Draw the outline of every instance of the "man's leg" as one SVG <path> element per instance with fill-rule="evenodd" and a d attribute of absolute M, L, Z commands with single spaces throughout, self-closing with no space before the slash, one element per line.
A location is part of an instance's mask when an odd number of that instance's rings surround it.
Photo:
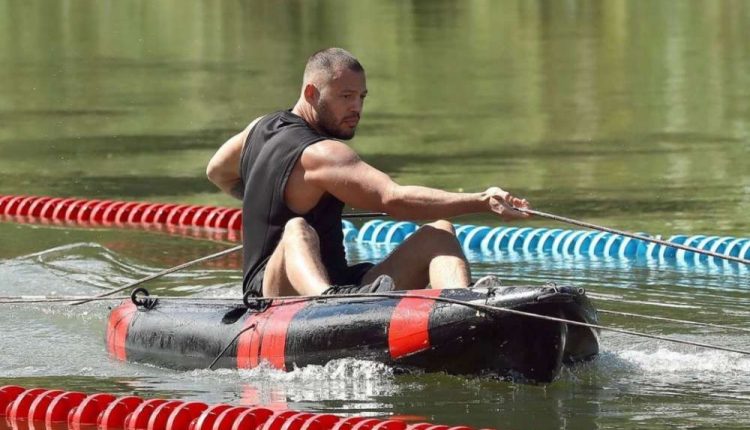
<path fill-rule="evenodd" d="M 455 235 L 455 230 L 450 222 L 441 220 L 423 226 L 396 248 L 386 259 L 375 266 L 362 279 L 363 284 L 371 282 L 379 275 L 386 274 L 392 277 L 398 290 L 417 289 L 425 288 L 429 282 L 434 289 L 467 287 L 471 280 L 471 276 L 468 262 Z"/>
<path fill-rule="evenodd" d="M 292 218 L 286 225 L 281 240 L 267 263 L 263 280 L 263 296 L 268 297 L 273 297 L 297 295 L 319 295 L 330 286 L 328 275 L 321 261 L 319 239 L 314 229 L 302 218 Z"/>

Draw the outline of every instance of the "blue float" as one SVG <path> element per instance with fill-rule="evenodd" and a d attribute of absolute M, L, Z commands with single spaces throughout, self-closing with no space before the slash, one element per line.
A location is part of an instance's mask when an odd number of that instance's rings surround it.
<path fill-rule="evenodd" d="M 593 258 L 602 257 L 625 259 L 649 259 L 661 261 L 674 261 L 687 264 L 720 264 L 719 259 L 642 240 L 606 232 L 524 227 L 495 227 L 455 224 L 457 238 L 465 250 L 483 253 L 504 252 L 535 253 L 564 256 L 573 256 Z M 377 219 L 366 222 L 358 231 L 350 221 L 343 221 L 344 238 L 348 242 L 395 245 L 402 242 L 418 229 L 419 225 L 409 222 L 398 222 Z M 670 242 L 744 259 L 750 259 L 750 239 L 744 238 L 698 235 L 675 235 L 668 238 Z M 661 237 L 640 232 L 636 234 L 645 238 L 661 239 Z"/>

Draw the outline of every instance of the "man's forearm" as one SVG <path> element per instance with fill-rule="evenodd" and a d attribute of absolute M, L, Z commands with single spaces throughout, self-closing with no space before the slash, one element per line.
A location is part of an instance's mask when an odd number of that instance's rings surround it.
<path fill-rule="evenodd" d="M 447 218 L 465 214 L 485 212 L 489 210 L 486 196 L 482 193 L 457 193 L 419 186 L 398 186 L 391 194 L 385 203 L 385 210 L 392 216 L 400 219 L 417 220 Z"/>

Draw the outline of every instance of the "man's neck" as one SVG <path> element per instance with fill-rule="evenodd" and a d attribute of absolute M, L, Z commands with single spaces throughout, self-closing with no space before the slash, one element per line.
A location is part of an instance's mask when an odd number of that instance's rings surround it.
<path fill-rule="evenodd" d="M 312 106 L 303 99 L 299 99 L 293 108 L 291 112 L 300 117 L 312 128 L 319 133 L 323 134 L 317 125 L 317 116 Z"/>

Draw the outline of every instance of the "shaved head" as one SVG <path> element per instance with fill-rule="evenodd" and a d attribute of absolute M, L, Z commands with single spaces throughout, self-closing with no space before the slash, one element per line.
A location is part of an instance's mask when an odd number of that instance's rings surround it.
<path fill-rule="evenodd" d="M 343 49 L 334 47 L 318 51 L 309 57 L 305 69 L 303 79 L 303 87 L 309 84 L 325 86 L 336 74 L 339 70 L 350 70 L 356 72 L 363 73 L 364 69 L 358 60 L 350 53 Z"/>
<path fill-rule="evenodd" d="M 342 140 L 347 140 L 353 137 L 361 115 L 367 93 L 366 78 L 363 67 L 352 54 L 341 48 L 329 48 L 317 52 L 309 57 L 305 69 L 301 94 L 293 110 L 294 113 L 304 118 L 306 122 L 323 135 Z"/>

